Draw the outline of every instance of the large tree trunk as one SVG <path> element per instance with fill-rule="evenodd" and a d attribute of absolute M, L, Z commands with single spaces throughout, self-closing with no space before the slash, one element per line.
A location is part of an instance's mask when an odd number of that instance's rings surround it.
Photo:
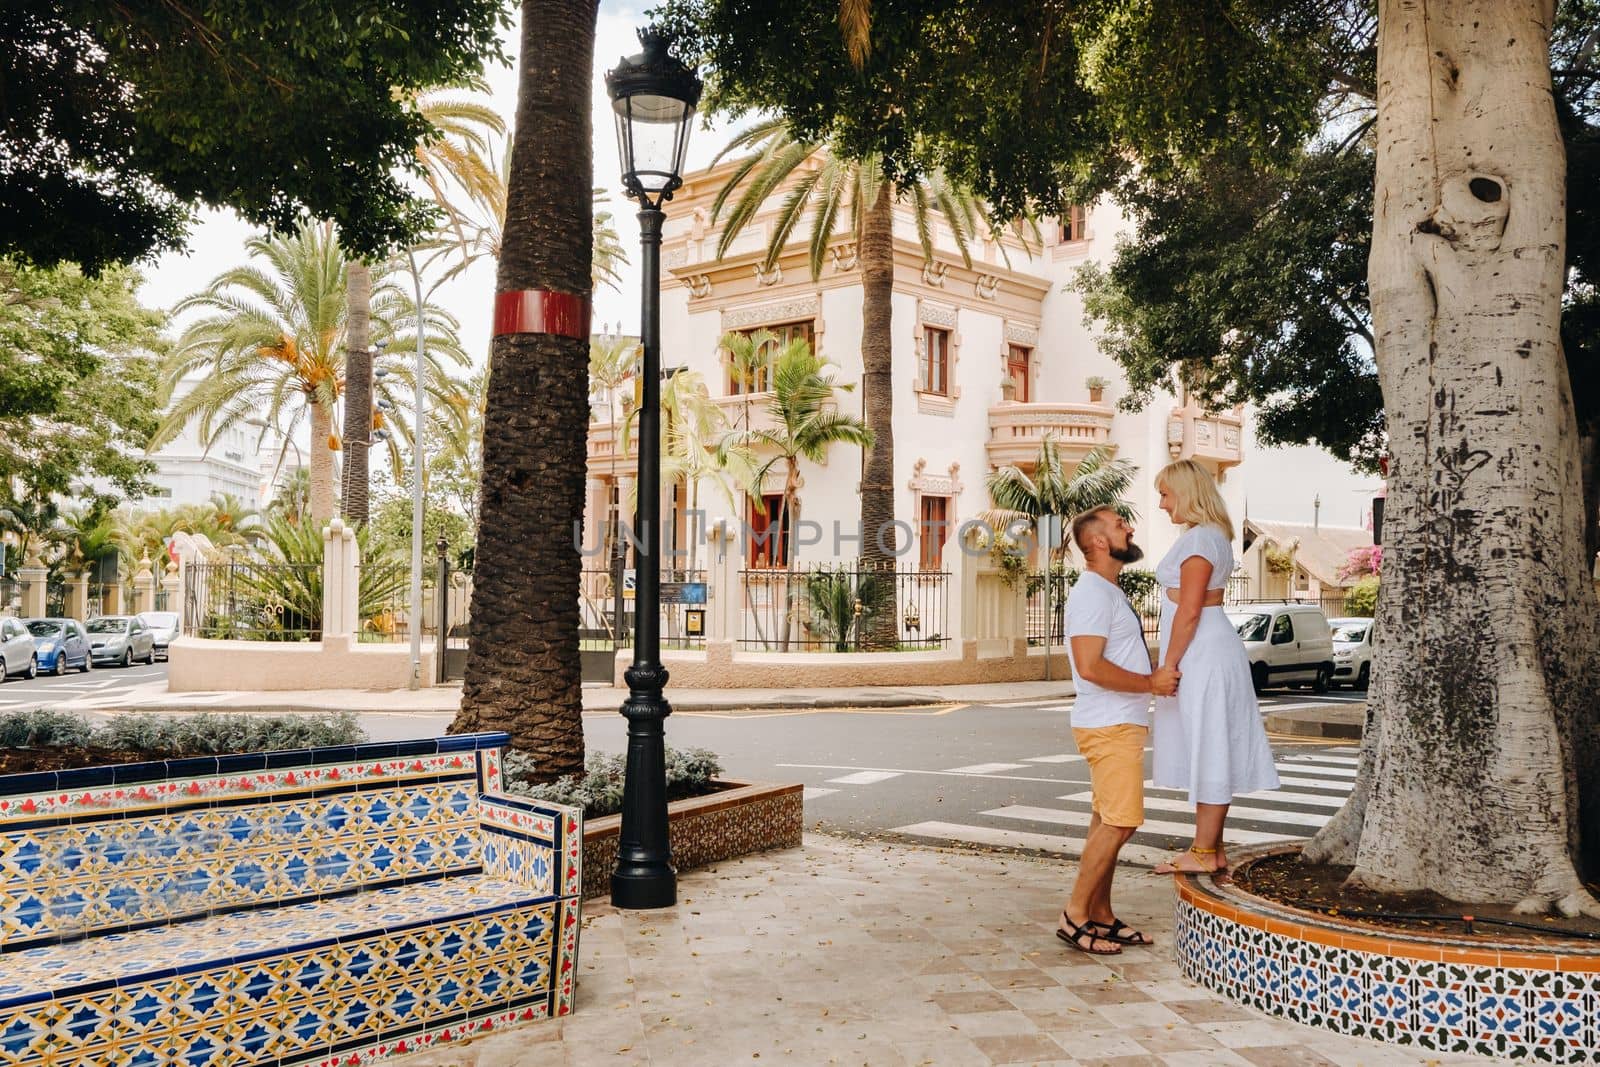
<path fill-rule="evenodd" d="M 370 349 L 371 272 L 367 264 L 351 259 L 347 268 L 347 293 L 348 307 L 346 335 L 342 485 L 342 512 L 347 521 L 356 526 L 366 525 L 369 517 L 369 479 L 368 442 L 372 429 L 372 361 Z M 413 449 L 413 455 L 421 456 L 421 445 L 419 441 Z"/>
<path fill-rule="evenodd" d="M 882 182 L 874 205 L 863 213 L 859 245 L 863 292 L 861 350 L 863 366 L 863 419 L 873 436 L 873 444 L 865 450 L 860 496 L 861 570 L 882 573 L 891 590 L 886 607 L 868 616 L 859 639 L 867 650 L 892 649 L 898 644 L 897 610 L 893 596 L 897 543 L 894 502 L 893 368 L 892 357 L 893 231 L 894 194 L 890 183 Z"/>
<path fill-rule="evenodd" d="M 471 611 L 471 639 L 462 704 L 451 730 L 507 730 L 514 747 L 535 756 L 540 780 L 582 772 L 584 759 L 578 633 L 581 560 L 570 533 L 583 512 L 588 412 L 586 339 L 522 332 L 494 337 L 484 428 L 483 489 Z M 597 0 L 523 0 L 518 106 L 497 291 L 546 290 L 587 297 L 590 291 L 592 183 L 591 100 Z"/>
<path fill-rule="evenodd" d="M 1308 857 L 1354 864 L 1352 883 L 1391 891 L 1432 890 L 1458 901 L 1515 903 L 1523 910 L 1600 911 L 1578 878 L 1584 844 L 1595 847 L 1596 605 L 1583 552 L 1585 526 L 1574 409 L 1559 337 L 1565 230 L 1564 160 L 1552 102 L 1548 54 L 1552 0 L 1384 0 L 1380 3 L 1377 179 L 1369 280 L 1391 451 L 1378 646 L 1361 770 L 1351 802 L 1308 849 Z"/>
<path fill-rule="evenodd" d="M 334 476 L 334 454 L 330 440 L 332 432 L 332 412 L 328 404 L 313 399 L 308 401 L 310 441 L 310 512 L 314 525 L 319 528 L 334 517 L 336 506 Z"/>

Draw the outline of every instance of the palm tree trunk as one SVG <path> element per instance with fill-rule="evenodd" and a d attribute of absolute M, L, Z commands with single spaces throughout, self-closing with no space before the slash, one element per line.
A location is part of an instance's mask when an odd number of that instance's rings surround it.
<path fill-rule="evenodd" d="M 894 596 L 897 543 L 894 502 L 893 376 L 892 350 L 893 232 L 893 189 L 887 181 L 881 184 L 874 207 L 864 213 L 859 243 L 863 290 L 862 319 L 863 419 L 873 435 L 873 444 L 866 449 L 860 495 L 861 571 L 884 574 L 891 590 L 886 606 L 866 619 L 860 639 L 867 650 L 893 649 L 898 644 L 897 611 Z"/>
<path fill-rule="evenodd" d="M 329 441 L 332 431 L 332 408 L 323 401 L 313 399 L 308 404 L 311 442 L 310 453 L 310 512 L 314 525 L 319 527 L 334 517 L 336 509 L 334 474 L 334 453 Z"/>
<path fill-rule="evenodd" d="M 366 524 L 369 517 L 369 478 L 368 443 L 372 427 L 372 407 L 370 335 L 371 274 L 368 265 L 352 259 L 347 268 L 347 306 L 342 483 L 342 512 L 347 521 L 358 527 Z M 412 453 L 421 455 L 419 441 Z"/>
<path fill-rule="evenodd" d="M 549 333 L 504 333 L 493 340 L 484 436 L 481 518 L 471 612 L 471 639 L 461 708 L 452 731 L 507 730 L 515 748 L 533 755 L 540 780 L 582 772 L 584 760 L 578 637 L 581 561 L 569 533 L 584 511 L 588 340 Z M 587 298 L 590 292 L 592 185 L 591 102 L 597 0 L 523 0 L 518 104 L 496 291 L 544 290 Z"/>

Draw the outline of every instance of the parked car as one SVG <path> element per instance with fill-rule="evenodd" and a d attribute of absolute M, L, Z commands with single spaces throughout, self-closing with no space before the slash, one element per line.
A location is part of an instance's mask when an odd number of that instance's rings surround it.
<path fill-rule="evenodd" d="M 33 640 L 26 626 L 17 617 L 0 617 L 0 681 L 18 674 L 30 679 L 36 676 L 38 667 Z"/>
<path fill-rule="evenodd" d="M 1362 690 L 1369 689 L 1374 648 L 1373 640 L 1374 620 L 1368 616 L 1330 619 L 1334 652 L 1334 683 L 1351 685 Z"/>
<path fill-rule="evenodd" d="M 150 611 L 140 613 L 139 618 L 152 630 L 155 654 L 163 661 L 168 660 L 168 649 L 170 644 L 178 635 L 180 624 L 179 613 L 167 611 Z"/>
<path fill-rule="evenodd" d="M 92 657 L 95 663 L 109 663 L 127 667 L 137 660 L 152 664 L 155 658 L 153 632 L 138 616 L 102 616 L 89 621 L 86 628 L 90 638 Z"/>
<path fill-rule="evenodd" d="M 1228 613 L 1249 654 L 1253 684 L 1258 692 L 1277 684 L 1310 684 L 1316 692 L 1326 692 L 1335 668 L 1330 625 L 1318 606 L 1287 604 L 1238 605 Z"/>
<path fill-rule="evenodd" d="M 39 672 L 61 675 L 70 667 L 86 672 L 91 669 L 92 661 L 88 636 L 79 622 L 68 618 L 36 618 L 27 620 L 25 624 L 32 638 Z"/>

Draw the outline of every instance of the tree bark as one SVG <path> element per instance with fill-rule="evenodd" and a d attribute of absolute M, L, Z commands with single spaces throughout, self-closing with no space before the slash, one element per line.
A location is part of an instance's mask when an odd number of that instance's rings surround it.
<path fill-rule="evenodd" d="M 1376 653 L 1362 763 L 1350 804 L 1307 848 L 1308 858 L 1353 864 L 1352 884 L 1392 891 L 1432 890 L 1458 901 L 1516 904 L 1523 911 L 1600 912 L 1578 877 L 1584 846 L 1596 843 L 1596 604 L 1583 552 L 1585 528 L 1574 407 L 1559 334 L 1565 235 L 1565 165 L 1552 99 L 1548 55 L 1552 0 L 1384 0 L 1380 3 L 1377 179 L 1369 276 L 1378 363 L 1392 448 Z"/>
<path fill-rule="evenodd" d="M 483 490 L 471 612 L 471 638 L 462 703 L 452 731 L 507 730 L 516 748 L 533 755 L 539 780 L 582 772 L 584 759 L 578 633 L 581 560 L 571 533 L 583 513 L 587 425 L 587 340 L 547 334 L 513 334 L 494 337 L 484 428 Z M 591 100 L 597 0 L 523 0 L 518 105 L 496 291 L 541 289 L 586 296 L 590 292 L 592 183 Z"/>
<path fill-rule="evenodd" d="M 863 296 L 862 310 L 863 418 L 874 439 L 865 451 L 860 496 L 861 571 L 883 574 L 891 589 L 886 606 L 864 620 L 860 641 L 866 650 L 894 649 L 898 643 L 897 610 L 894 597 L 897 538 L 895 519 L 892 328 L 894 190 L 888 181 L 881 183 L 874 206 L 863 212 L 859 246 Z M 857 581 L 870 581 L 864 574 Z"/>
<path fill-rule="evenodd" d="M 346 520 L 357 527 L 365 525 L 369 517 L 369 441 L 372 429 L 372 361 L 370 349 L 371 272 L 367 264 L 351 259 L 347 268 L 347 294 L 348 308 L 345 341 L 345 368 L 342 485 L 341 507 Z M 419 441 L 413 450 L 413 455 L 422 455 Z"/>
<path fill-rule="evenodd" d="M 314 399 L 308 399 L 310 443 L 310 515 L 317 529 L 334 517 L 336 509 L 334 477 L 334 453 L 329 441 L 332 431 L 332 412 L 328 404 Z"/>

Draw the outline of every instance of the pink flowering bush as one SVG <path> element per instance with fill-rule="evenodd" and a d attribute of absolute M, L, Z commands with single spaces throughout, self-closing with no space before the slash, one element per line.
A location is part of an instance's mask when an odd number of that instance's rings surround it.
<path fill-rule="evenodd" d="M 1339 578 L 1345 580 L 1379 574 L 1382 556 L 1382 546 L 1374 545 L 1353 550 L 1339 570 Z"/>

